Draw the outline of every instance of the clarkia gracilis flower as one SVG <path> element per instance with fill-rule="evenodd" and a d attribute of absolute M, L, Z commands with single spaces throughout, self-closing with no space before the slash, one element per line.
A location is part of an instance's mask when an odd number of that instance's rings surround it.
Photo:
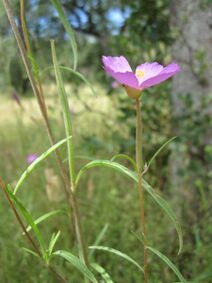
<path fill-rule="evenodd" d="M 134 98 L 138 98 L 141 94 L 142 90 L 158 84 L 168 79 L 174 75 L 181 71 L 181 69 L 178 64 L 174 63 L 169 64 L 165 67 L 156 62 L 151 63 L 147 62 L 143 64 L 137 66 L 135 72 L 133 72 L 128 62 L 124 56 L 110 57 L 112 56 L 103 56 L 102 59 L 105 71 L 110 75 L 117 81 L 124 86 L 129 96 Z"/>

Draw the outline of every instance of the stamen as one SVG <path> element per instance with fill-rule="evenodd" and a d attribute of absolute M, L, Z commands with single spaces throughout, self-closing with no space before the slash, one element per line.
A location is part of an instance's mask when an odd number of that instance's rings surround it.
<path fill-rule="evenodd" d="M 142 70 L 136 70 L 136 71 L 135 75 L 139 78 L 143 78 L 144 74 L 144 71 Z"/>

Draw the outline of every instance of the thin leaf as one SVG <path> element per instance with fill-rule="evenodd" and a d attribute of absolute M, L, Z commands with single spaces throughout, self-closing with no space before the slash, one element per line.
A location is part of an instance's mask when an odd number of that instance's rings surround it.
<path fill-rule="evenodd" d="M 167 202 L 167 201 L 157 194 L 151 186 L 142 178 L 142 185 L 144 188 L 150 195 L 153 199 L 162 209 L 170 219 L 171 219 L 175 226 L 175 228 L 177 232 L 179 240 L 179 249 L 178 254 L 181 252 L 183 244 L 181 227 L 174 212 L 170 206 Z M 84 166 L 81 169 L 78 173 L 77 177 L 76 178 L 76 183 L 78 183 L 82 175 L 88 170 L 94 167 L 107 167 L 115 170 L 126 176 L 130 177 L 132 179 L 136 182 L 138 182 L 138 178 L 136 173 L 130 170 L 124 166 L 116 162 L 114 162 L 107 160 L 95 160 L 88 163 Z"/>
<path fill-rule="evenodd" d="M 94 96 L 97 96 L 97 94 L 93 86 L 85 77 L 85 76 L 80 73 L 76 71 L 71 68 L 64 66 L 58 65 L 58 67 L 62 70 L 68 71 L 70 72 L 77 77 L 87 84 L 91 91 Z M 42 73 L 43 73 L 55 67 L 53 66 L 49 66 L 43 70 Z"/>
<path fill-rule="evenodd" d="M 14 188 L 14 193 L 15 195 L 22 184 L 23 182 L 26 178 L 40 163 L 42 161 L 54 151 L 58 148 L 63 144 L 72 138 L 71 137 L 71 136 L 68 137 L 60 141 L 54 145 L 52 146 L 46 151 L 37 158 L 36 158 L 34 162 L 30 164 L 27 168 L 22 174 L 16 185 L 15 190 Z"/>
<path fill-rule="evenodd" d="M 61 21 L 69 37 L 71 46 L 73 53 L 74 66 L 73 69 L 76 70 L 78 59 L 77 42 L 76 44 L 75 36 L 73 30 L 70 25 L 67 19 L 66 18 L 65 14 L 59 0 L 52 0 L 52 2 L 54 5 L 57 11 Z"/>
<path fill-rule="evenodd" d="M 105 271 L 105 269 L 98 264 L 96 263 L 91 263 L 91 267 L 93 268 L 100 274 L 102 278 L 105 282 L 106 283 L 114 283 L 111 278 L 109 274 Z"/>
<path fill-rule="evenodd" d="M 40 245 L 41 250 L 44 257 L 46 256 L 45 247 L 45 243 L 41 233 L 37 226 L 33 220 L 32 216 L 31 215 L 28 211 L 24 206 L 22 203 L 15 195 L 7 185 L 7 191 L 10 197 L 13 201 L 15 204 L 19 209 L 29 226 L 31 226 Z"/>
<path fill-rule="evenodd" d="M 184 277 L 180 272 L 176 266 L 171 262 L 169 258 L 168 258 L 163 254 L 157 250 L 151 247 L 147 246 L 147 250 L 148 249 L 153 253 L 156 255 L 170 267 L 175 274 L 180 280 L 183 283 L 187 283 L 186 279 Z"/>
<path fill-rule="evenodd" d="M 137 171 L 137 167 L 135 161 L 129 156 L 125 154 L 117 154 L 113 156 L 111 160 L 112 161 L 113 161 L 118 158 L 126 159 L 126 160 L 130 161 L 130 162 L 133 166 L 134 170 Z"/>
<path fill-rule="evenodd" d="M 51 46 L 52 56 L 55 74 L 57 85 L 58 92 L 63 110 L 63 117 L 65 128 L 66 136 L 72 136 L 72 128 L 71 115 L 70 113 L 68 100 L 64 85 L 63 80 L 58 63 L 56 53 L 55 46 L 53 41 L 51 41 Z M 74 156 L 73 151 L 73 145 L 71 140 L 68 140 L 67 142 L 68 154 L 69 168 L 71 179 L 72 184 L 74 184 L 75 180 L 74 160 L 73 157 Z"/>
<path fill-rule="evenodd" d="M 39 224 L 50 217 L 57 214 L 66 214 L 66 211 L 61 209 L 57 209 L 59 210 L 55 210 L 47 213 L 41 216 L 35 220 L 34 221 L 34 222 L 36 225 Z M 33 227 L 29 226 L 26 229 L 28 233 L 32 228 Z"/>
<path fill-rule="evenodd" d="M 147 182 L 146 186 L 146 190 L 147 189 L 149 193 L 152 197 L 158 204 L 159 206 L 163 208 L 163 209 L 166 213 L 166 214 L 173 222 L 175 226 L 176 231 L 177 231 L 179 242 L 179 246 L 178 255 L 181 253 L 183 245 L 182 231 L 181 226 L 174 212 L 166 200 L 161 197 L 160 195 L 156 194 L 153 190 L 149 185 Z"/>
<path fill-rule="evenodd" d="M 69 262 L 76 268 L 85 276 L 94 283 L 98 283 L 98 282 L 91 271 L 88 268 L 80 259 L 71 253 L 63 250 L 59 250 L 55 252 L 54 251 L 53 255 L 56 255 L 61 257 L 65 259 Z"/>
<path fill-rule="evenodd" d="M 97 94 L 92 84 L 80 73 L 68 67 L 64 66 L 59 66 L 59 68 L 70 72 L 79 78 L 87 84 L 91 90 L 93 95 L 96 96 L 97 96 Z"/>
<path fill-rule="evenodd" d="M 171 138 L 163 144 L 155 153 L 150 160 L 148 164 L 148 169 L 153 161 L 164 148 L 174 140 L 178 137 L 176 136 Z"/>
<path fill-rule="evenodd" d="M 78 173 L 76 179 L 76 184 L 78 184 L 79 180 L 84 173 L 88 170 L 93 168 L 94 167 L 107 167 L 115 170 L 120 172 L 121 173 L 128 176 L 136 181 L 137 181 L 137 175 L 133 172 L 124 166 L 116 162 L 115 162 L 108 160 L 93 160 L 82 167 L 80 171 Z"/>
<path fill-rule="evenodd" d="M 52 254 L 54 247 L 60 235 L 61 231 L 58 231 L 57 234 L 54 234 L 53 232 L 49 245 L 49 256 Z"/>
<path fill-rule="evenodd" d="M 39 255 L 37 253 L 30 249 L 23 247 L 22 248 L 23 250 L 28 253 L 34 256 L 39 258 Z"/>
<path fill-rule="evenodd" d="M 107 224 L 105 224 L 105 226 L 103 228 L 100 232 L 96 240 L 93 245 L 94 246 L 98 246 L 102 240 L 108 229 L 109 225 Z M 90 250 L 89 252 L 89 256 L 92 256 L 94 252 L 94 250 Z"/>
<path fill-rule="evenodd" d="M 92 249 L 104 251 L 114 254 L 132 263 L 136 266 L 143 272 L 143 268 L 134 260 L 126 254 L 120 251 L 109 247 L 101 246 L 89 246 L 89 249 Z"/>

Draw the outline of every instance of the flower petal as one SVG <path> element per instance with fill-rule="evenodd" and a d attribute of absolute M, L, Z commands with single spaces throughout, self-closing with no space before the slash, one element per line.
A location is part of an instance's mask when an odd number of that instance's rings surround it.
<path fill-rule="evenodd" d="M 116 72 L 105 66 L 105 71 L 110 75 L 117 81 L 121 84 L 137 89 L 140 89 L 137 78 L 136 77 L 133 72 Z"/>
<path fill-rule="evenodd" d="M 165 67 L 164 67 L 162 71 L 154 76 L 148 78 L 143 80 L 140 84 L 140 87 L 143 89 L 150 87 L 154 85 L 156 85 L 164 81 L 173 76 L 179 72 L 181 71 L 181 69 L 178 64 L 174 63 L 172 63 Z"/>
<path fill-rule="evenodd" d="M 103 65 L 104 63 L 104 68 L 108 74 L 112 76 L 115 80 L 122 84 L 129 86 L 133 88 L 139 89 L 139 86 L 138 81 L 131 68 L 128 62 L 125 57 L 121 56 L 115 57 L 108 56 L 103 56 L 102 59 Z"/>
<path fill-rule="evenodd" d="M 104 65 L 104 67 L 108 68 L 115 72 L 132 72 L 132 70 L 128 62 L 124 56 L 110 57 L 112 56 L 102 56 L 102 61 Z"/>
<path fill-rule="evenodd" d="M 147 62 L 138 66 L 137 65 L 136 71 L 135 73 L 138 80 L 140 85 L 143 81 L 148 79 L 157 75 L 162 71 L 164 67 L 158 63 L 156 62 L 151 63 Z"/>

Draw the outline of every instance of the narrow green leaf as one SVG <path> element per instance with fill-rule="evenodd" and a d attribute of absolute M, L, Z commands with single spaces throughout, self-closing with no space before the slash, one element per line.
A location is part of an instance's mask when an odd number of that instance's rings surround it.
<path fill-rule="evenodd" d="M 156 255 L 170 267 L 175 274 L 180 280 L 183 283 L 187 283 L 186 279 L 183 276 L 175 265 L 171 262 L 169 258 L 168 258 L 163 254 L 157 250 L 151 247 L 147 246 L 147 250 L 148 249 L 153 253 Z"/>
<path fill-rule="evenodd" d="M 91 271 L 88 268 L 80 259 L 71 253 L 63 250 L 59 250 L 55 252 L 54 251 L 53 255 L 56 255 L 61 257 L 65 259 L 69 262 L 76 268 L 85 276 L 94 283 L 98 283 L 98 282 Z"/>
<path fill-rule="evenodd" d="M 61 21 L 69 37 L 71 46 L 73 53 L 74 65 L 73 69 L 76 70 L 78 59 L 77 43 L 76 42 L 74 32 L 69 23 L 66 17 L 62 7 L 59 0 L 52 0 L 52 2 L 54 5 L 57 11 Z"/>
<path fill-rule="evenodd" d="M 91 267 L 97 271 L 101 276 L 105 283 L 114 283 L 111 278 L 109 274 L 105 271 L 105 269 L 98 264 L 96 263 L 91 263 Z"/>
<path fill-rule="evenodd" d="M 31 164 L 30 164 L 27 168 L 22 174 L 16 185 L 15 189 L 14 190 L 14 194 L 16 194 L 21 185 L 26 178 L 40 163 L 42 161 L 54 151 L 58 148 L 68 140 L 71 139 L 71 136 L 68 137 L 60 141 L 54 145 L 52 146 L 46 151 L 42 154 Z"/>
<path fill-rule="evenodd" d="M 155 153 L 150 160 L 148 164 L 148 169 L 153 161 L 164 148 L 174 140 L 178 137 L 176 136 L 171 138 L 163 144 Z"/>
<path fill-rule="evenodd" d="M 30 249 L 23 247 L 22 248 L 23 250 L 28 253 L 34 256 L 39 258 L 39 255 L 37 253 Z"/>
<path fill-rule="evenodd" d="M 96 240 L 93 245 L 94 246 L 98 246 L 102 240 L 108 229 L 109 225 L 107 224 L 105 224 L 105 225 L 101 231 L 100 232 Z M 94 252 L 95 251 L 91 249 L 89 252 L 89 256 L 92 256 Z"/>
<path fill-rule="evenodd" d="M 134 260 L 126 254 L 120 251 L 109 247 L 101 246 L 89 246 L 89 249 L 92 249 L 104 251 L 114 254 L 132 263 L 136 266 L 143 272 L 143 268 Z"/>
<path fill-rule="evenodd" d="M 67 138 L 68 136 L 72 136 L 72 128 L 71 115 L 70 113 L 68 100 L 63 81 L 62 77 L 58 63 L 56 53 L 55 46 L 53 41 L 51 41 L 51 46 L 52 56 L 54 68 L 56 79 L 58 92 L 63 110 L 63 117 L 65 128 Z M 73 145 L 71 140 L 67 140 L 68 155 L 69 167 L 71 179 L 71 182 L 74 183 L 75 181 L 74 159 L 73 156 L 74 156 L 73 151 Z"/>
<path fill-rule="evenodd" d="M 57 210 L 55 210 L 47 213 L 41 216 L 35 220 L 34 221 L 34 222 L 36 225 L 39 224 L 50 217 L 57 214 L 67 214 L 65 210 L 59 209 Z M 29 232 L 32 228 L 33 227 L 29 226 L 25 229 Z"/>
<path fill-rule="evenodd" d="M 59 66 L 59 68 L 70 72 L 74 75 L 76 76 L 87 84 L 91 90 L 91 91 L 94 96 L 97 96 L 97 94 L 93 86 L 85 77 L 85 76 L 78 72 L 68 67 L 64 66 Z"/>
<path fill-rule="evenodd" d="M 177 231 L 179 242 L 179 246 L 178 255 L 181 253 L 183 245 L 182 231 L 181 226 L 174 212 L 166 200 L 164 199 L 156 193 L 154 191 L 149 185 L 150 184 L 146 183 L 146 188 L 151 196 L 166 213 L 166 214 L 173 222 L 175 226 L 176 231 Z"/>
<path fill-rule="evenodd" d="M 124 166 L 116 162 L 115 162 L 108 160 L 93 160 L 82 167 L 80 171 L 78 173 L 76 179 L 76 185 L 79 181 L 79 180 L 84 173 L 88 170 L 93 168 L 94 167 L 107 167 L 115 170 L 118 171 L 123 174 L 129 176 L 127 177 L 133 178 L 136 182 L 137 180 L 137 174 L 136 174 Z"/>
<path fill-rule="evenodd" d="M 52 254 L 54 247 L 60 235 L 61 231 L 58 231 L 57 234 L 53 233 L 49 244 L 49 251 L 48 249 L 49 253 L 49 256 Z"/>
<path fill-rule="evenodd" d="M 134 170 L 137 171 L 137 167 L 135 161 L 129 156 L 125 154 L 117 154 L 113 156 L 111 160 L 112 161 L 113 161 L 118 158 L 126 159 L 126 160 L 130 161 L 130 162 L 133 166 Z"/>
<path fill-rule="evenodd" d="M 179 249 L 178 254 L 181 252 L 183 244 L 181 228 L 176 216 L 172 209 L 165 199 L 164 199 L 156 193 L 152 187 L 142 178 L 142 185 L 144 188 L 150 195 L 153 199 L 162 209 L 170 219 L 171 219 L 175 226 L 175 228 L 177 232 L 179 240 Z M 88 170 L 94 167 L 107 167 L 115 170 L 126 176 L 130 177 L 132 179 L 136 182 L 138 182 L 138 178 L 136 173 L 130 170 L 124 166 L 116 162 L 114 162 L 107 160 L 95 160 L 88 163 L 84 166 L 81 169 L 78 173 L 78 174 L 76 178 L 76 183 L 78 183 L 82 175 Z"/>
<path fill-rule="evenodd" d="M 97 94 L 93 86 L 85 77 L 85 76 L 80 73 L 76 71 L 71 68 L 64 66 L 58 65 L 59 69 L 71 72 L 74 75 L 80 79 L 87 84 L 91 91 L 94 96 L 97 96 Z M 42 73 L 43 73 L 55 67 L 53 66 L 49 66 L 43 70 Z"/>
<path fill-rule="evenodd" d="M 29 226 L 31 226 L 40 245 L 40 247 L 42 251 L 43 256 L 46 256 L 45 247 L 45 243 L 41 233 L 39 229 L 33 220 L 32 216 L 31 215 L 22 203 L 15 195 L 11 190 L 9 186 L 7 186 L 7 190 L 10 197 L 13 201 L 14 203 L 18 208 Z"/>
<path fill-rule="evenodd" d="M 31 63 L 32 69 L 33 74 L 36 80 L 39 80 L 39 71 L 40 73 L 39 67 L 37 63 L 36 59 L 32 51 L 30 51 L 30 54 L 29 52 L 28 57 Z"/>

